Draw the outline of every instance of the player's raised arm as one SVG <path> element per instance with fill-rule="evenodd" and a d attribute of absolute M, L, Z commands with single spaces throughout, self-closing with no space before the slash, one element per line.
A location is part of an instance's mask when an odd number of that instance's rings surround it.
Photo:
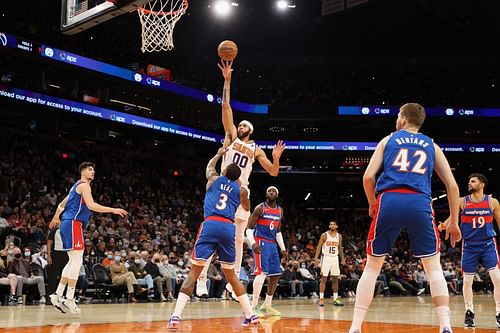
<path fill-rule="evenodd" d="M 241 188 L 240 186 L 240 205 L 247 211 L 249 211 L 251 207 L 250 203 L 248 190 L 246 188 L 242 186 Z"/>
<path fill-rule="evenodd" d="M 206 167 L 206 172 L 207 184 L 206 189 L 208 189 L 219 175 L 216 170 L 216 165 L 221 156 L 223 156 L 227 150 L 227 148 L 223 147 L 222 147 L 218 149 L 217 153 L 208 163 Z"/>
<path fill-rule="evenodd" d="M 86 204 L 89 209 L 95 212 L 104 213 L 110 213 L 118 215 L 122 217 L 126 216 L 128 213 L 124 210 L 120 208 L 114 208 L 101 205 L 95 202 L 92 196 L 91 192 L 91 188 L 89 184 L 84 182 L 78 185 L 77 189 L 81 194 Z"/>
<path fill-rule="evenodd" d="M 435 151 L 435 166 L 434 168 L 441 181 L 445 184 L 449 206 L 450 214 L 449 220 L 446 231 L 446 240 L 451 236 L 450 242 L 453 247 L 461 238 L 461 234 L 458 222 L 460 208 L 459 197 L 459 189 L 447 160 L 444 154 L 438 145 L 434 143 Z"/>
<path fill-rule="evenodd" d="M 280 167 L 279 161 L 282 154 L 286 146 L 285 145 L 282 140 L 279 140 L 273 149 L 272 153 L 273 163 L 268 159 L 264 151 L 259 147 L 257 147 L 256 152 L 255 158 L 259 161 L 260 165 L 272 176 L 276 177 L 279 172 L 279 165 Z"/>
<path fill-rule="evenodd" d="M 369 215 L 372 216 L 375 208 L 376 198 L 376 194 L 375 190 L 376 186 L 376 175 L 381 169 L 383 165 L 383 161 L 384 151 L 385 145 L 389 137 L 385 137 L 382 141 L 379 142 L 373 155 L 372 156 L 363 176 L 363 185 L 364 189 L 369 205 Z"/>
<path fill-rule="evenodd" d="M 236 128 L 234 124 L 233 115 L 232 109 L 230 105 L 230 88 L 232 72 L 233 71 L 232 66 L 233 60 L 229 61 L 221 60 L 221 64 L 218 64 L 224 78 L 224 83 L 222 97 L 222 122 L 224 127 L 225 133 L 225 139 L 224 146 L 226 146 L 236 138 L 237 134 Z M 225 142 L 228 141 L 228 143 Z"/>

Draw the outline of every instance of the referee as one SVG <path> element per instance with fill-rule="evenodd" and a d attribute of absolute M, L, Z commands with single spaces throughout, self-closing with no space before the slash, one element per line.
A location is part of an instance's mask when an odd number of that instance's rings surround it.
<path fill-rule="evenodd" d="M 53 294 L 56 290 L 60 280 L 63 269 L 68 261 L 69 259 L 66 251 L 63 251 L 63 246 L 59 228 L 51 229 L 48 235 L 47 246 L 47 258 L 48 264 L 47 268 L 48 278 L 47 295 Z"/>

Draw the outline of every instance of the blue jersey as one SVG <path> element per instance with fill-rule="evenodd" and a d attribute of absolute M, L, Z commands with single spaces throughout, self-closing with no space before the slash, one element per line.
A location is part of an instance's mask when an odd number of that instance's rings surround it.
<path fill-rule="evenodd" d="M 464 197 L 464 206 L 461 215 L 461 222 L 462 236 L 464 240 L 480 241 L 490 239 L 496 236 L 493 225 L 493 211 L 490 204 L 489 196 L 484 195 L 482 200 L 479 202 L 472 201 L 472 197 L 468 196 Z"/>
<path fill-rule="evenodd" d="M 256 238 L 261 238 L 272 241 L 276 241 L 276 235 L 279 229 L 277 228 L 280 226 L 282 215 L 281 207 L 277 204 L 275 208 L 271 207 L 265 201 L 262 205 L 263 207 L 263 211 L 256 224 L 254 234 Z"/>
<path fill-rule="evenodd" d="M 383 160 L 383 170 L 377 181 L 376 190 L 377 193 L 390 189 L 407 188 L 431 196 L 431 178 L 433 173 L 435 157 L 435 150 L 433 140 L 424 134 L 418 133 L 411 133 L 405 130 L 400 130 L 391 134 L 385 145 Z"/>
<path fill-rule="evenodd" d="M 86 205 L 82 195 L 76 191 L 77 186 L 83 182 L 80 180 L 75 183 L 70 190 L 67 202 L 66 201 L 65 209 L 62 215 L 62 220 L 76 220 L 82 222 L 85 226 L 88 222 L 90 217 L 90 210 Z"/>
<path fill-rule="evenodd" d="M 240 185 L 234 181 L 229 180 L 226 176 L 219 176 L 210 187 L 207 191 L 204 200 L 204 217 L 213 216 L 219 216 L 227 218 L 234 221 L 236 209 L 240 204 Z"/>

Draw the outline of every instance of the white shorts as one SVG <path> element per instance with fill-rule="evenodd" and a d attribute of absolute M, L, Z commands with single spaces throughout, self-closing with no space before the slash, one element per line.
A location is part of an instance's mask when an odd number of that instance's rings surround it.
<path fill-rule="evenodd" d="M 235 221 L 236 219 L 241 220 L 245 220 L 246 223 L 248 223 L 249 218 L 251 214 L 250 211 L 246 211 L 240 204 L 237 209 L 235 215 Z M 249 199 L 250 197 L 250 191 L 248 187 L 246 186 L 241 186 L 243 187 L 247 190 L 248 196 Z M 246 224 L 245 227 L 246 229 Z"/>
<path fill-rule="evenodd" d="M 320 262 L 321 271 L 321 275 L 324 276 L 329 276 L 327 275 L 336 276 L 340 276 L 339 256 L 322 256 L 321 263 Z"/>

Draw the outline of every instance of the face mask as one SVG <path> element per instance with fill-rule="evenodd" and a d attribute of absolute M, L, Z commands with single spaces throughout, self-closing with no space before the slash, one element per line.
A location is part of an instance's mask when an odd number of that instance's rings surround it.
<path fill-rule="evenodd" d="M 20 257 L 21 259 L 21 253 L 18 253 L 14 255 L 14 257 L 19 259 Z"/>
<path fill-rule="evenodd" d="M 156 236 L 156 239 L 159 240 L 161 239 L 161 236 Z"/>
<path fill-rule="evenodd" d="M 120 260 L 121 262 L 121 256 L 115 256 L 115 261 L 119 262 Z"/>
<path fill-rule="evenodd" d="M 140 259 L 136 259 L 135 258 L 134 263 L 139 264 L 140 264 L 141 260 L 140 262 Z"/>
<path fill-rule="evenodd" d="M 136 246 L 134 246 L 133 249 L 135 251 L 137 251 L 138 247 Z"/>
<path fill-rule="evenodd" d="M 13 250 L 8 250 L 8 255 L 12 255 L 13 254 Z"/>
<path fill-rule="evenodd" d="M 181 267 L 185 264 L 184 263 L 183 261 L 179 261 L 177 262 L 178 266 L 182 266 Z"/>
<path fill-rule="evenodd" d="M 113 259 L 113 255 L 108 255 L 108 257 L 107 255 L 108 259 Z"/>
<path fill-rule="evenodd" d="M 306 266 L 307 265 L 303 264 L 302 263 L 301 268 L 306 268 Z"/>
<path fill-rule="evenodd" d="M 28 252 L 24 252 L 24 254 L 27 258 L 28 257 L 32 254 L 31 253 L 27 251 Z"/>
<path fill-rule="evenodd" d="M 128 255 L 124 252 L 122 252 L 121 255 L 122 257 L 126 257 Z"/>
<path fill-rule="evenodd" d="M 168 260 L 164 260 L 162 263 L 165 265 L 168 265 L 169 261 L 168 263 Z"/>

